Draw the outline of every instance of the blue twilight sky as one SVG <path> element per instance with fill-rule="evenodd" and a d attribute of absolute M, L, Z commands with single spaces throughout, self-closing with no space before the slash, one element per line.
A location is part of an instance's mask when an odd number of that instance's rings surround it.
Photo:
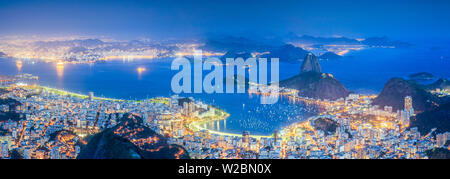
<path fill-rule="evenodd" d="M 102 35 L 129 38 L 148 37 L 152 38 L 191 37 L 213 33 L 236 35 L 247 34 L 285 34 L 290 32 L 320 36 L 335 36 L 364 37 L 385 35 L 398 39 L 413 38 L 417 39 L 426 38 L 450 38 L 450 1 L 446 0 L 361 0 L 357 1 L 337 0 L 297 0 L 293 1 L 273 0 L 167 0 L 139 1 L 127 0 L 121 1 L 109 0 L 99 1 L 93 0 L 79 1 L 63 0 L 59 1 L 39 0 L 0 0 L 0 35 L 67 35 L 71 34 L 84 35 Z"/>

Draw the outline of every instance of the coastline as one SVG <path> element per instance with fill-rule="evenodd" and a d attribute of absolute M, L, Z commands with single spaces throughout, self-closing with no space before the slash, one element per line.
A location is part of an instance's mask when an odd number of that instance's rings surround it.
<path fill-rule="evenodd" d="M 203 124 L 208 122 L 221 121 L 227 119 L 230 115 L 230 114 L 219 108 L 213 107 L 211 105 L 207 105 L 217 111 L 222 113 L 223 115 L 219 116 L 219 118 L 202 119 L 190 123 L 186 126 L 191 130 L 196 131 L 206 130 L 210 133 L 212 134 L 216 134 L 225 136 L 242 137 L 242 134 L 236 133 L 226 132 L 222 132 L 209 129 L 200 126 Z M 50 92 L 59 94 L 64 95 L 69 95 L 85 99 L 89 98 L 89 96 L 87 95 L 77 93 L 64 90 L 55 88 L 37 85 L 35 87 L 31 87 L 31 88 L 35 88 L 44 89 Z M 158 97 L 140 100 L 128 100 L 111 98 L 99 97 L 95 97 L 92 99 L 100 100 L 113 101 L 122 102 L 126 101 L 139 103 L 148 100 L 152 100 L 150 101 L 155 102 L 160 99 L 164 98 L 166 97 Z M 275 134 L 267 135 L 254 135 L 250 134 L 250 137 L 259 139 L 262 138 L 273 138 Z M 284 128 L 283 127 L 280 131 L 284 130 Z M 305 120 L 306 121 L 309 119 Z"/>
<path fill-rule="evenodd" d="M 222 121 L 227 119 L 230 115 L 230 114 L 219 108 L 208 105 L 211 108 L 216 111 L 216 115 L 212 116 L 213 117 L 209 116 L 195 120 L 184 125 L 190 130 L 195 131 L 199 131 L 206 130 L 212 134 L 216 134 L 224 136 L 230 136 L 241 137 L 243 133 L 223 132 L 219 131 L 202 127 L 202 125 L 209 122 Z M 34 89 L 45 90 L 49 92 L 58 94 L 63 95 L 68 95 L 84 99 L 88 99 L 90 97 L 87 95 L 68 91 L 63 89 L 59 89 L 51 87 L 39 85 L 35 85 L 31 86 L 22 86 L 22 87 Z M 167 97 L 155 97 L 146 99 L 134 100 L 118 99 L 114 98 L 102 97 L 95 97 L 94 95 L 93 100 L 100 100 L 120 102 L 130 102 L 139 103 L 151 101 L 153 103 L 163 103 L 168 105 Z M 291 126 L 307 121 L 316 116 L 313 116 L 298 122 L 285 126 L 279 129 L 280 132 L 284 131 Z M 262 138 L 271 138 L 275 137 L 273 132 L 269 135 L 259 135 L 249 134 L 250 137 L 259 139 Z M 218 112 L 221 115 L 217 115 Z"/>
<path fill-rule="evenodd" d="M 201 119 L 190 123 L 185 127 L 187 127 L 191 130 L 196 131 L 207 130 L 209 133 L 230 136 L 237 136 L 239 137 L 243 135 L 241 134 L 232 133 L 226 132 L 221 132 L 201 127 L 202 124 L 209 122 L 217 121 L 221 121 L 227 119 L 230 115 L 230 114 L 219 108 L 214 107 L 210 105 L 207 105 L 211 108 L 223 114 L 216 118 L 206 117 L 209 119 Z M 43 89 L 48 91 L 49 92 L 58 94 L 63 95 L 69 95 L 84 99 L 88 99 L 90 97 L 87 95 L 81 94 L 60 89 L 49 87 L 37 85 L 33 86 L 24 86 L 22 87 L 33 89 Z M 166 97 L 158 97 L 140 100 L 128 100 L 111 98 L 99 97 L 95 97 L 92 99 L 101 100 L 121 102 L 125 102 L 124 101 L 140 103 L 149 100 L 152 102 L 157 103 L 162 103 L 167 104 Z M 259 135 L 250 135 L 250 137 L 258 138 L 269 138 L 273 137 L 273 134 L 269 136 Z M 8 87 L 3 87 L 6 88 Z"/>
<path fill-rule="evenodd" d="M 218 116 L 218 118 L 205 117 L 208 119 L 202 119 L 191 122 L 185 126 L 192 131 L 197 131 L 206 130 L 212 134 L 216 134 L 224 136 L 242 137 L 242 134 L 238 133 L 226 132 L 222 132 L 202 127 L 201 125 L 209 122 L 222 121 L 227 119 L 230 115 L 230 114 L 219 108 L 214 107 L 210 105 L 207 105 L 211 108 L 223 114 L 223 115 Z M 147 99 L 137 100 L 128 100 L 111 98 L 99 97 L 95 97 L 92 99 L 110 101 L 123 102 L 125 101 L 139 103 L 149 100 L 152 102 L 162 103 L 167 104 L 167 101 L 163 99 L 168 97 L 156 97 Z M 36 84 L 36 88 L 44 89 L 50 92 L 59 94 L 64 95 L 68 95 L 75 96 L 86 100 L 90 96 L 86 95 L 55 88 L 37 85 Z M 281 132 L 291 127 L 308 121 L 312 119 L 317 118 L 317 116 L 312 116 L 302 121 L 300 121 L 284 127 L 279 130 Z M 274 138 L 274 132 L 270 135 L 257 135 L 251 134 L 248 136 L 257 139 L 266 138 Z M 162 98 L 164 101 L 160 102 Z"/>

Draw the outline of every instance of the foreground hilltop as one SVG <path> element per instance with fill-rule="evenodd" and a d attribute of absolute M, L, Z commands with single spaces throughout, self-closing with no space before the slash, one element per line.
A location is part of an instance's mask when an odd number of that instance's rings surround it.
<path fill-rule="evenodd" d="M 436 148 L 429 150 L 425 151 L 429 159 L 450 159 L 450 150 L 449 150 L 445 148 Z"/>
<path fill-rule="evenodd" d="M 409 127 L 417 127 L 419 131 L 422 135 L 424 135 L 431 131 L 434 128 L 436 128 L 436 132 L 439 133 L 450 132 L 450 103 L 446 103 L 448 104 L 441 105 L 437 108 L 435 110 L 423 112 L 423 113 L 418 114 L 411 119 L 411 126 Z"/>
<path fill-rule="evenodd" d="M 82 159 L 180 159 L 188 159 L 189 156 L 186 150 L 180 146 L 172 144 L 168 144 L 166 138 L 158 134 L 144 125 L 142 119 L 138 116 L 132 114 L 128 114 L 121 118 L 119 124 L 112 128 L 109 128 L 95 135 L 89 140 L 87 145 L 82 147 L 81 151 L 77 158 Z"/>
<path fill-rule="evenodd" d="M 339 81 L 330 74 L 322 73 L 322 69 L 318 60 L 311 52 L 304 59 L 301 67 L 300 74 L 280 82 L 280 86 L 283 87 L 299 90 L 298 96 L 308 97 L 318 99 L 336 100 L 340 98 L 346 98 L 351 92 L 344 87 Z"/>
<path fill-rule="evenodd" d="M 320 130 L 325 132 L 325 135 L 334 134 L 339 126 L 339 124 L 335 121 L 329 118 L 319 118 L 313 121 L 313 126 L 316 130 Z"/>

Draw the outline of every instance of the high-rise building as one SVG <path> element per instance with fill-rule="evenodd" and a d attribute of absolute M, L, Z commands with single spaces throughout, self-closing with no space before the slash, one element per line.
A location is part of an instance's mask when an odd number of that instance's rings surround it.
<path fill-rule="evenodd" d="M 30 149 L 27 148 L 23 150 L 23 153 L 24 159 L 31 159 L 31 153 Z"/>
<path fill-rule="evenodd" d="M 59 147 L 53 147 L 50 151 L 49 156 L 50 154 L 50 159 L 60 159 L 60 155 L 58 151 L 59 149 Z"/>
<path fill-rule="evenodd" d="M 274 144 L 275 142 L 276 144 L 279 139 L 279 132 L 280 131 L 276 130 L 274 132 Z"/>
<path fill-rule="evenodd" d="M 402 126 L 406 127 L 410 125 L 410 117 L 414 115 L 414 112 L 412 104 L 412 97 L 410 96 L 406 96 L 404 99 L 404 109 L 400 111 L 397 112 L 398 118 L 401 121 L 402 125 Z"/>
<path fill-rule="evenodd" d="M 412 97 L 410 96 L 406 96 L 404 100 L 405 102 L 404 106 L 406 111 L 410 113 L 411 113 L 411 112 L 413 108 L 412 101 Z"/>
<path fill-rule="evenodd" d="M 384 109 L 386 111 L 390 113 L 391 113 L 393 109 L 392 106 L 385 106 Z"/>
<path fill-rule="evenodd" d="M 243 131 L 243 143 L 248 143 L 249 141 L 249 135 L 250 135 L 249 131 Z"/>
<path fill-rule="evenodd" d="M 144 124 L 147 124 L 150 120 L 148 116 L 148 113 L 146 112 L 145 111 L 142 115 L 143 120 Z"/>
<path fill-rule="evenodd" d="M 2 158 L 5 158 L 9 156 L 9 149 L 8 142 L 4 141 L 6 142 L 3 142 L 1 147 L 2 151 L 1 149 Z"/>
<path fill-rule="evenodd" d="M 89 96 L 89 100 L 93 100 L 94 98 L 94 93 L 93 92 L 89 92 L 88 94 Z"/>

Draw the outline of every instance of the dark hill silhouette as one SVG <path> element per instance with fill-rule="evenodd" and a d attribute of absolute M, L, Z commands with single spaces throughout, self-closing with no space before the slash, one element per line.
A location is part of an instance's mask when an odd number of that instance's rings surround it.
<path fill-rule="evenodd" d="M 450 132 L 450 103 L 439 106 L 437 109 L 431 111 L 427 111 L 416 115 L 416 116 L 411 118 L 411 123 L 410 127 L 417 127 L 420 133 L 424 135 L 430 132 L 432 128 L 437 128 L 436 132 L 439 133 Z"/>
<path fill-rule="evenodd" d="M 426 154 L 429 159 L 450 159 L 450 150 L 449 150 L 445 148 L 436 148 L 429 150 L 425 151 Z"/>
<path fill-rule="evenodd" d="M 305 72 L 280 82 L 280 86 L 299 90 L 299 96 L 310 97 L 310 98 L 321 99 L 336 100 L 340 98 L 346 98 L 351 92 L 345 88 L 339 81 L 330 74 L 325 73 L 309 72 Z"/>
<path fill-rule="evenodd" d="M 434 75 L 430 74 L 432 73 L 424 72 L 418 72 L 420 73 L 415 73 L 408 76 L 410 79 L 415 80 L 431 80 L 435 78 Z"/>
<path fill-rule="evenodd" d="M 1 88 L 0 89 L 0 95 L 2 95 L 8 93 L 9 91 L 5 89 Z"/>
<path fill-rule="evenodd" d="M 405 80 L 401 78 L 392 78 L 386 83 L 381 93 L 373 100 L 373 104 L 378 105 L 381 107 L 386 106 L 392 106 L 394 110 L 400 110 L 404 108 L 404 98 L 407 96 L 411 96 L 413 100 L 413 107 L 416 112 L 417 113 L 429 110 L 433 110 L 437 107 L 438 99 L 428 92 L 424 90 L 422 86 L 413 81 Z"/>
<path fill-rule="evenodd" d="M 143 158 L 142 150 L 141 150 L 132 143 L 126 139 L 118 136 L 114 134 L 113 129 L 107 129 L 102 132 L 92 137 L 87 145 L 82 147 L 80 154 L 76 157 L 79 159 L 139 159 Z"/>
<path fill-rule="evenodd" d="M 333 121 L 332 119 L 326 118 L 320 118 L 313 121 L 313 126 L 316 130 L 317 129 L 324 131 L 326 135 L 330 134 L 334 134 L 335 133 L 338 126 L 339 126 L 337 122 Z"/>
<path fill-rule="evenodd" d="M 263 56 L 260 57 L 269 59 L 270 58 L 279 58 L 280 61 L 291 63 L 296 63 L 300 62 L 300 58 L 303 57 L 309 53 L 309 52 L 299 47 L 296 47 L 290 44 L 287 44 L 276 48 L 274 48 L 272 49 L 269 54 L 261 55 Z"/>
<path fill-rule="evenodd" d="M 9 111 L 5 112 L 0 112 L 0 122 L 10 120 L 10 119 L 14 121 L 19 121 L 25 118 L 25 117 L 26 116 L 21 113 L 17 113 L 15 109 L 16 109 L 16 106 L 18 106 L 22 105 L 22 103 L 12 98 L 6 98 L 4 99 L 0 99 L 0 105 L 8 105 L 9 107 Z"/>
<path fill-rule="evenodd" d="M 299 91 L 298 95 L 317 99 L 323 99 L 334 100 L 347 97 L 350 93 L 339 81 L 330 74 L 325 73 L 321 73 L 321 68 L 320 64 L 317 59 L 314 55 L 310 53 L 305 58 L 302 65 L 300 74 L 280 82 L 280 86 L 283 87 L 300 90 Z"/>
<path fill-rule="evenodd" d="M 141 117 L 131 114 L 125 115 L 115 127 L 107 129 L 95 135 L 91 138 L 86 146 L 83 146 L 81 151 L 77 158 L 84 159 L 175 159 L 180 158 L 185 159 L 189 158 L 187 151 L 180 146 L 171 144 L 168 144 L 166 138 L 160 135 L 143 125 Z"/>
<path fill-rule="evenodd" d="M 320 59 L 324 59 L 331 60 L 338 59 L 342 58 L 342 56 L 335 54 L 337 53 L 331 52 L 327 52 L 323 54 L 318 57 Z"/>

